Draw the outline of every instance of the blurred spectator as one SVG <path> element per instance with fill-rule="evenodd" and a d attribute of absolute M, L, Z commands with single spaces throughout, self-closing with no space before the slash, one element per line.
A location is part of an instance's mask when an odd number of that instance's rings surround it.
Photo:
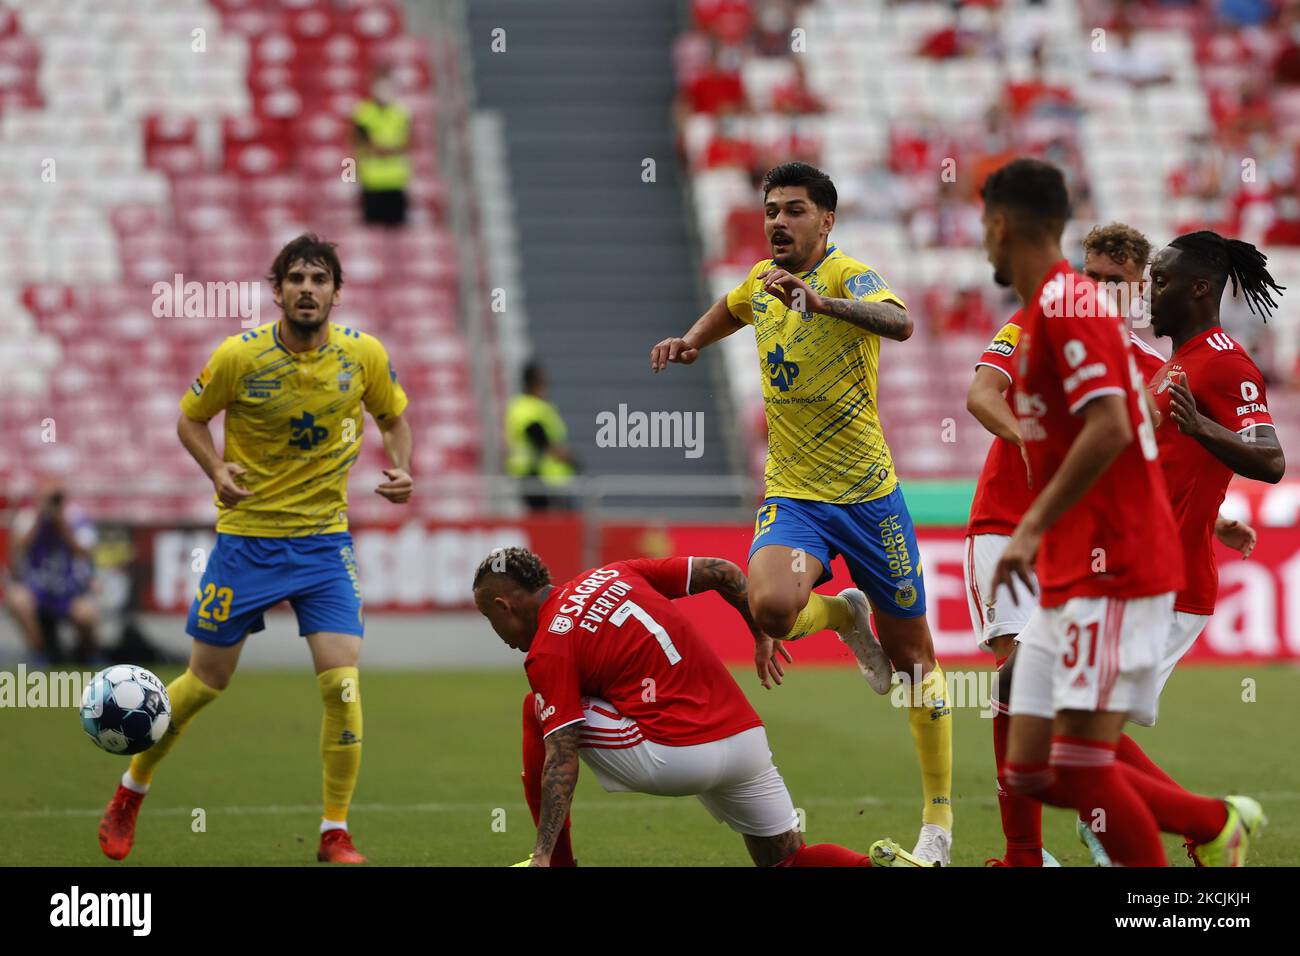
<path fill-rule="evenodd" d="M 744 86 L 739 67 L 726 63 L 727 57 L 715 41 L 711 46 L 709 58 L 706 64 L 685 87 L 678 105 L 679 116 L 691 113 L 717 114 L 746 112 L 748 108 Z"/>
<path fill-rule="evenodd" d="M 1122 6 L 1117 9 L 1114 21 L 1107 33 L 1105 49 L 1094 52 L 1092 59 L 1092 71 L 1097 77 L 1123 81 L 1138 88 L 1167 83 L 1171 78 L 1170 67 L 1164 55 L 1139 40 L 1126 6 Z"/>
<path fill-rule="evenodd" d="M 1031 52 L 1031 74 L 1026 80 L 1019 82 L 1009 81 L 1005 88 L 1005 101 L 1012 118 L 1018 120 L 1036 116 L 1078 116 L 1079 108 L 1069 87 L 1051 84 L 1045 80 L 1044 45 L 1040 42 L 1033 45 Z"/>
<path fill-rule="evenodd" d="M 407 153 L 410 137 L 410 112 L 396 100 L 393 78 L 387 70 L 380 69 L 376 74 L 372 85 L 370 98 L 359 103 L 354 114 L 354 140 L 357 153 L 357 170 L 362 192 L 363 219 L 367 224 L 395 227 L 405 224 L 407 212 L 407 188 L 410 178 L 410 165 Z"/>
<path fill-rule="evenodd" d="M 776 84 L 771 93 L 771 106 L 774 111 L 791 115 L 799 115 L 825 112 L 826 106 L 807 86 L 803 59 L 795 55 L 791 60 L 793 68 L 789 78 Z"/>
<path fill-rule="evenodd" d="M 537 479 L 560 493 L 576 473 L 576 461 L 566 444 L 567 430 L 559 411 L 545 399 L 548 384 L 542 366 L 535 361 L 527 363 L 523 375 L 523 392 L 515 397 L 507 408 L 505 424 L 505 438 L 507 445 L 507 473 L 513 477 Z M 569 498 L 562 494 L 552 494 L 533 488 L 525 488 L 522 497 L 529 511 L 541 511 L 572 506 Z"/>
<path fill-rule="evenodd" d="M 1292 4 L 1284 10 L 1279 22 L 1279 33 L 1281 37 L 1281 46 L 1274 58 L 1272 68 L 1275 82 L 1282 85 L 1300 85 L 1300 5 Z"/>
<path fill-rule="evenodd" d="M 92 521 L 80 508 L 69 504 L 62 481 L 49 478 L 42 483 L 35 505 L 17 511 L 11 526 L 11 581 L 7 589 L 7 604 L 20 629 L 34 665 L 43 667 L 63 661 L 57 633 L 61 622 L 68 619 L 76 630 L 78 642 L 75 658 L 79 663 L 95 665 L 108 662 L 100 652 L 97 634 L 98 613 L 91 593 L 94 573 L 93 554 L 97 535 Z"/>

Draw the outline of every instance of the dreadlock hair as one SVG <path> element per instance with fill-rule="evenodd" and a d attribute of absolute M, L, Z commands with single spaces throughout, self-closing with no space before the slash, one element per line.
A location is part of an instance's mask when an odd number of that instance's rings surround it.
<path fill-rule="evenodd" d="M 473 579 L 473 588 L 477 589 L 485 577 L 492 573 L 505 576 L 530 593 L 534 592 L 551 583 L 550 572 L 536 554 L 526 548 L 512 547 L 501 549 L 496 549 L 478 566 Z"/>
<path fill-rule="evenodd" d="M 1195 265 L 1199 266 L 1203 277 L 1215 281 L 1220 292 L 1231 277 L 1234 298 L 1241 291 L 1251 312 L 1260 315 L 1264 322 L 1278 305 L 1270 292 L 1281 293 L 1285 288 L 1278 285 L 1266 268 L 1267 256 L 1250 243 L 1235 239 L 1228 239 L 1212 231 L 1203 230 L 1178 236 L 1169 244 L 1192 259 Z"/>

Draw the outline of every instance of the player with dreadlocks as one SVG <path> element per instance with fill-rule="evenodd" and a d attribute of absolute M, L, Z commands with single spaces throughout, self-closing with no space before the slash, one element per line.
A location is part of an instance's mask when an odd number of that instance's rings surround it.
<path fill-rule="evenodd" d="M 729 560 L 706 557 L 627 560 L 595 567 L 556 587 L 539 556 L 521 547 L 494 551 L 477 569 L 473 582 L 475 604 L 504 643 L 526 653 L 525 668 L 530 687 L 523 709 L 523 780 L 526 798 L 538 829 L 530 865 L 575 866 L 570 838 L 569 814 L 581 757 L 604 789 L 670 796 L 695 795 L 716 819 L 740 834 L 756 866 L 929 866 L 889 840 L 877 841 L 868 856 L 834 844 L 805 845 L 791 797 L 773 762 L 762 722 L 729 672 L 674 599 L 714 590 L 740 614 L 756 642 L 756 663 L 764 685 L 783 674 L 774 641 L 760 630 L 749 613 L 746 576 Z"/>
<path fill-rule="evenodd" d="M 1176 594 L 1174 619 L 1160 670 L 1156 692 L 1162 690 L 1174 668 L 1203 631 L 1215 609 L 1219 581 L 1212 543 L 1219 510 L 1233 474 L 1277 484 L 1283 476 L 1286 462 L 1267 405 L 1263 375 L 1241 346 L 1223 330 L 1219 320 L 1220 300 L 1230 279 L 1234 296 L 1242 294 L 1250 310 L 1266 321 L 1278 304 L 1271 294 L 1283 292 L 1266 269 L 1266 256 L 1249 243 L 1202 231 L 1180 236 L 1155 255 L 1151 268 L 1151 316 L 1154 333 L 1171 338 L 1172 356 L 1147 383 L 1160 417 L 1156 433 L 1160 463 L 1179 531 L 1186 572 L 1186 586 Z M 1126 736 L 1121 744 L 1125 761 L 1167 784 L 1174 782 Z"/>

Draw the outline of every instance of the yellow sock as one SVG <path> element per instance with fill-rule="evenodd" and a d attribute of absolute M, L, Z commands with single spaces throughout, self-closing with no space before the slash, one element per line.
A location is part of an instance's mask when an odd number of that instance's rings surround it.
<path fill-rule="evenodd" d="M 783 637 L 784 640 L 796 640 L 825 629 L 839 630 L 851 627 L 853 620 L 853 611 L 846 599 L 836 596 L 825 596 L 812 591 L 808 602 L 799 614 L 790 632 Z"/>
<path fill-rule="evenodd" d="M 951 831 L 953 820 L 951 801 L 952 755 L 952 725 L 951 708 L 944 673 L 936 661 L 935 668 L 921 681 L 919 700 L 914 689 L 907 696 L 908 718 L 921 768 L 924 799 L 923 822 L 937 824 Z"/>
<path fill-rule="evenodd" d="M 129 770 L 131 778 L 143 787 L 150 784 L 156 766 L 170 751 L 191 721 L 201 709 L 217 697 L 222 691 L 207 686 L 188 669 L 166 687 L 171 707 L 171 720 L 164 737 L 147 750 L 135 755 L 131 761 Z"/>
<path fill-rule="evenodd" d="M 349 806 L 359 773 L 363 727 L 358 667 L 335 667 L 317 675 L 324 709 L 320 740 L 323 768 L 324 819 L 333 822 L 345 822 Z"/>

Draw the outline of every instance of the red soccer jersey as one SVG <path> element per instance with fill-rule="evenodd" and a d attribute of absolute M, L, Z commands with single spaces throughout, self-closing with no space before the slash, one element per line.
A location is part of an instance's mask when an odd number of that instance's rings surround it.
<path fill-rule="evenodd" d="M 1174 521 L 1158 464 L 1156 443 L 1146 409 L 1139 399 L 1142 386 L 1127 331 L 1119 317 L 1093 317 L 1098 311 L 1094 284 L 1062 260 L 1055 264 L 1025 308 L 1013 402 L 1026 443 L 1036 489 L 1047 486 L 1083 427 L 1082 409 L 1093 399 L 1108 395 L 1123 395 L 1135 438 L 1077 502 L 1043 535 L 1036 567 L 1043 608 L 1058 606 L 1077 596 L 1141 597 L 1176 591 L 1183 585 L 1182 564 Z"/>
<path fill-rule="evenodd" d="M 1009 441 L 995 436 L 978 479 L 967 529 L 967 535 L 990 534 L 1011 535 L 1033 498 L 1024 461 L 1019 448 Z M 1008 389 L 1014 384 L 1014 361 L 1021 335 L 1021 314 L 1019 310 L 1000 330 L 975 365 L 995 368 L 1006 376 Z"/>
<path fill-rule="evenodd" d="M 1213 614 L 1217 597 L 1218 575 L 1213 548 L 1213 528 L 1233 472 L 1193 438 L 1181 432 L 1170 417 L 1169 377 L 1185 373 L 1199 412 L 1233 432 L 1242 432 L 1253 425 L 1272 424 L 1262 374 L 1240 345 L 1217 326 L 1188 341 L 1148 380 L 1161 421 L 1156 433 L 1162 469 L 1179 532 L 1187 573 L 1187 584 L 1177 595 L 1175 609 L 1196 614 Z"/>
<path fill-rule="evenodd" d="M 1167 361 L 1163 355 L 1130 330 L 1129 339 L 1134 352 L 1134 357 L 1141 380 L 1145 383 L 1149 382 L 1156 373 Z"/>
<path fill-rule="evenodd" d="M 688 595 L 690 557 L 621 561 L 587 571 L 553 590 L 539 612 L 539 626 L 525 661 L 526 675 L 536 696 L 537 712 L 544 735 L 583 719 L 582 696 L 601 697 L 639 725 L 639 733 L 609 744 L 631 746 L 643 738 L 662 745 L 687 746 L 725 738 L 762 724 L 761 720 L 721 660 L 671 599 Z"/>

